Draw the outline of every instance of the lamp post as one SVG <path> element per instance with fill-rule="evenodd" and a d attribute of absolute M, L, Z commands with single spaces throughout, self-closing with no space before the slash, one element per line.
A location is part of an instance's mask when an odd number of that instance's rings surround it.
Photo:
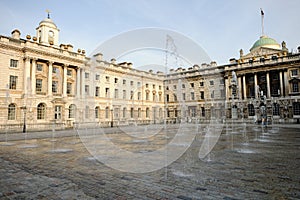
<path fill-rule="evenodd" d="M 23 126 L 23 131 L 21 132 L 25 133 L 26 131 L 26 116 L 27 110 L 26 106 L 22 106 L 21 109 L 22 109 L 24 113 Z"/>

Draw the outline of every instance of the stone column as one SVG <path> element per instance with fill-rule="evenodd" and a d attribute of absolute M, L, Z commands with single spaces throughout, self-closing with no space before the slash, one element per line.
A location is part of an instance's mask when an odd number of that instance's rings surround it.
<path fill-rule="evenodd" d="M 288 96 L 289 92 L 289 88 L 288 77 L 288 72 L 286 71 L 284 71 L 284 88 L 285 92 L 284 96 Z"/>
<path fill-rule="evenodd" d="M 241 81 L 242 77 L 240 75 L 238 78 L 238 89 L 239 95 L 239 99 L 242 99 L 242 79 Z"/>
<path fill-rule="evenodd" d="M 81 69 L 81 97 L 84 98 L 85 98 L 86 94 L 85 96 L 85 73 L 84 69 Z"/>
<path fill-rule="evenodd" d="M 28 94 L 28 93 L 30 86 L 29 87 L 30 81 L 30 58 L 28 57 L 25 58 L 24 71 L 23 84 L 23 88 L 24 94 Z"/>
<path fill-rule="evenodd" d="M 270 83 L 269 72 L 266 73 L 267 88 L 267 98 L 271 98 L 270 85 Z"/>
<path fill-rule="evenodd" d="M 226 89 L 225 87 L 226 91 L 226 99 L 228 100 L 231 95 L 230 93 L 229 86 L 229 80 L 227 77 L 225 80 L 225 85 Z M 205 82 L 205 84 L 206 84 L 206 83 Z"/>
<path fill-rule="evenodd" d="M 53 65 L 52 67 L 53 63 L 54 62 L 50 61 L 48 63 L 48 96 L 52 96 L 52 75 Z"/>
<path fill-rule="evenodd" d="M 280 88 L 280 96 L 284 96 L 283 92 L 284 92 L 283 84 L 282 75 L 282 71 L 279 72 Z"/>
<path fill-rule="evenodd" d="M 257 79 L 257 73 L 254 73 L 254 88 L 255 94 L 255 98 L 258 99 L 258 93 L 257 88 L 258 84 Z"/>
<path fill-rule="evenodd" d="M 32 64 L 31 79 L 31 86 L 32 94 L 36 94 L 36 59 L 32 59 Z"/>
<path fill-rule="evenodd" d="M 68 65 L 64 65 L 63 68 L 63 97 L 66 97 L 67 95 L 67 71 Z"/>
<path fill-rule="evenodd" d="M 80 87 L 81 83 L 80 78 L 80 73 L 81 69 L 79 68 L 78 68 L 76 70 L 76 97 L 80 97 Z"/>
<path fill-rule="evenodd" d="M 247 95 L 246 82 L 246 75 L 243 75 L 243 89 L 244 95 L 244 99 L 247 99 Z"/>

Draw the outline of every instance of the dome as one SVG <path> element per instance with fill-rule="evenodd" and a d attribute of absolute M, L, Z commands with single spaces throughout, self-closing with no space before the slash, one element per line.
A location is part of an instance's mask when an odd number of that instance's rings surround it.
<path fill-rule="evenodd" d="M 265 47 L 275 49 L 280 49 L 280 45 L 276 42 L 277 41 L 267 36 L 261 36 L 260 39 L 255 42 L 251 48 L 250 51 L 259 47 Z"/>
<path fill-rule="evenodd" d="M 49 18 L 47 18 L 45 19 L 39 23 L 39 26 L 45 25 L 46 26 L 53 27 L 51 28 L 56 28 L 57 30 L 57 27 L 55 23 Z"/>

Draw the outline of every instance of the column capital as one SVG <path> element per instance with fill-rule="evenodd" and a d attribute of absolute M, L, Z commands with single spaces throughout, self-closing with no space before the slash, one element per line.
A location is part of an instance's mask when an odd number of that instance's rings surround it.
<path fill-rule="evenodd" d="M 51 64 L 52 66 L 54 62 L 55 61 L 48 60 L 47 63 L 49 66 Z"/>

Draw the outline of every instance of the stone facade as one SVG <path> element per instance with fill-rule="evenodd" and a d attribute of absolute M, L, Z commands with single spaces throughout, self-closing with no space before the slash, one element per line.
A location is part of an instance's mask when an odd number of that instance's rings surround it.
<path fill-rule="evenodd" d="M 102 59 L 102 54 L 98 53 L 91 58 L 85 56 L 85 51 L 80 49 L 74 52 L 72 44 L 59 44 L 59 30 L 50 18 L 46 18 L 38 25 L 36 37 L 26 36 L 26 39 L 21 39 L 19 30 L 14 30 L 11 36 L 0 36 L 0 132 L 71 128 L 78 124 L 98 124 L 102 126 L 115 126 L 160 123 L 191 122 L 199 122 L 212 119 L 244 119 L 257 120 L 266 117 L 278 122 L 294 122 L 300 119 L 300 100 L 299 79 L 300 53 L 289 53 L 284 42 L 280 45 L 273 39 L 263 36 L 255 43 L 247 55 L 241 50 L 239 59 L 230 59 L 230 63 L 226 65 L 217 65 L 216 61 L 208 64 L 195 65 L 187 69 L 179 68 L 166 73 L 149 71 L 149 72 L 134 69 L 131 63 L 118 63 L 113 59 L 109 62 Z"/>

